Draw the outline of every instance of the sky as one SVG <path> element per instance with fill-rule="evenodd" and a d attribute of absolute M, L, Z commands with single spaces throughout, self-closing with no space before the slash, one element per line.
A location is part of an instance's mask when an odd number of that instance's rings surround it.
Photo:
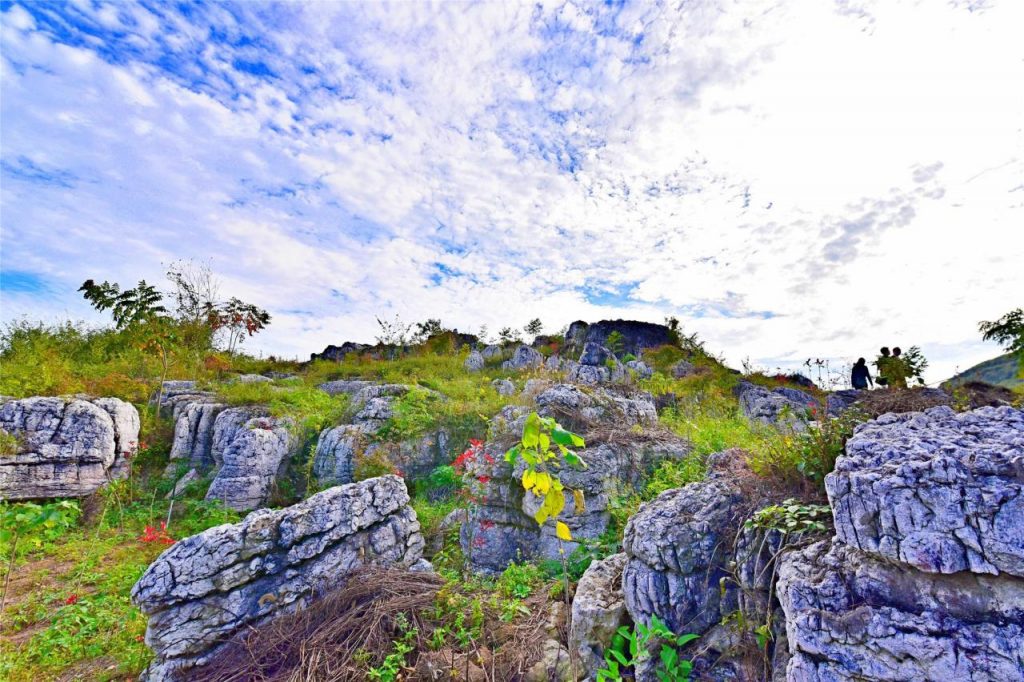
<path fill-rule="evenodd" d="M 553 332 L 574 320 L 629 318 L 659 322 L 670 314 L 734 366 L 795 369 L 809 357 L 828 358 L 835 365 L 885 346 L 922 346 L 933 382 L 1001 352 L 995 344 L 981 342 L 976 326 L 1024 303 L 1024 4 L 1018 0 L 678 0 L 674 2 L 296 3 L 0 2 L 0 319 L 102 320 L 75 291 L 85 279 L 162 282 L 167 265 L 185 259 L 208 264 L 223 280 L 221 292 L 263 305 L 274 316 L 270 328 L 245 343 L 250 352 L 303 358 L 331 343 L 374 340 L 378 317 L 412 322 L 434 317 L 465 332 L 521 325 L 537 317 Z"/>

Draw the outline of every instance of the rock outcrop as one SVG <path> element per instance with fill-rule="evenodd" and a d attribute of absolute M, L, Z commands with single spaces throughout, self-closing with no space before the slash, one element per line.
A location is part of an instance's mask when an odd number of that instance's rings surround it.
<path fill-rule="evenodd" d="M 214 428 L 217 416 L 228 406 L 217 402 L 211 397 L 183 403 L 177 411 L 173 441 L 169 457 L 169 468 L 176 468 L 179 463 L 185 462 L 192 468 L 203 470 L 211 468 L 215 462 L 213 456 Z"/>
<path fill-rule="evenodd" d="M 771 390 L 747 381 L 741 381 L 734 390 L 738 398 L 742 412 L 750 419 L 773 425 L 783 425 L 798 428 L 804 423 L 801 419 L 809 410 L 817 408 L 817 403 L 811 395 L 800 390 L 782 387 Z"/>
<path fill-rule="evenodd" d="M 123 477 L 127 471 L 127 457 L 132 456 L 138 446 L 140 420 L 135 406 L 115 398 L 36 397 L 18 400 L 6 400 L 0 403 L 0 429 L 14 437 L 17 444 L 16 452 L 0 456 L 0 499 L 9 500 L 43 499 L 61 497 L 86 497 L 111 480 Z"/>
<path fill-rule="evenodd" d="M 848 442 L 845 455 L 838 459 L 834 472 L 825 478 L 834 513 L 839 540 L 878 557 L 906 564 L 923 571 L 949 573 L 964 571 L 1024 576 L 1024 411 L 1006 407 L 987 407 L 959 415 L 947 407 L 935 407 L 922 413 L 890 414 L 858 427 Z"/>
<path fill-rule="evenodd" d="M 422 557 L 423 539 L 403 481 L 393 475 L 329 489 L 289 508 L 254 512 L 237 524 L 218 526 L 179 541 L 162 554 L 146 571 L 132 590 L 132 599 L 149 618 L 145 643 L 155 651 L 157 657 L 143 677 L 152 680 L 188 680 L 190 668 L 209 662 L 223 643 L 270 619 L 301 607 L 326 591 L 343 586 L 347 574 L 364 565 L 412 566 Z"/>
<path fill-rule="evenodd" d="M 485 359 L 481 352 L 473 349 L 468 355 L 462 366 L 469 372 L 477 372 L 482 370 L 485 365 Z"/>
<path fill-rule="evenodd" d="M 571 324 L 565 336 L 566 353 L 581 352 L 586 343 L 594 343 L 600 346 L 607 346 L 608 337 L 614 332 L 618 332 L 621 337 L 621 352 L 639 357 L 643 350 L 676 343 L 678 339 L 666 325 L 627 320 L 604 320 L 591 324 L 580 321 Z"/>
<path fill-rule="evenodd" d="M 530 346 L 524 345 L 520 345 L 516 349 L 510 359 L 506 360 L 502 363 L 502 368 L 508 370 L 519 370 L 539 367 L 543 365 L 544 359 L 542 355 L 535 349 Z"/>
<path fill-rule="evenodd" d="M 945 680 L 1024 680 L 1024 582 L 1014 578 L 999 578 L 964 572 L 952 575 L 921 572 L 908 566 L 879 561 L 843 543 L 826 541 L 784 556 L 779 567 L 778 593 L 786 614 L 787 635 L 792 656 L 787 669 L 787 679 L 793 682 Z"/>
<path fill-rule="evenodd" d="M 611 645 L 615 632 L 620 626 L 629 624 L 621 586 L 621 577 L 627 558 L 623 552 L 592 563 L 578 582 L 573 600 L 569 636 L 569 645 L 580 664 L 583 679 L 591 679 L 604 664 L 604 651 Z"/>
<path fill-rule="evenodd" d="M 798 681 L 995 680 L 1024 680 L 1024 496 L 1021 489 L 1024 466 L 1024 410 L 986 407 L 959 416 L 947 407 L 935 407 L 922 413 L 890 414 L 858 427 L 826 482 L 836 526 L 837 537 L 780 557 L 777 590 L 785 616 L 790 655 L 786 679 Z"/>
<path fill-rule="evenodd" d="M 260 416 L 253 416 L 233 430 L 233 436 L 218 454 L 218 471 L 207 492 L 206 499 L 221 501 L 228 507 L 242 512 L 264 506 L 269 502 L 275 483 L 288 463 L 289 456 L 299 447 L 291 420 Z M 221 416 L 231 411 L 227 410 Z"/>
<path fill-rule="evenodd" d="M 491 421 L 493 438 L 485 444 L 483 450 L 467 467 L 470 482 L 480 503 L 473 508 L 461 534 L 463 548 L 474 569 L 481 572 L 498 573 L 515 560 L 557 558 L 559 546 L 551 523 L 540 529 L 533 518 L 539 500 L 522 489 L 520 480 L 526 465 L 521 460 L 510 466 L 503 457 L 506 450 L 518 437 L 529 408 L 510 405 Z M 667 458 L 681 458 L 690 451 L 686 441 L 658 439 L 648 442 L 640 435 L 615 442 L 599 442 L 592 439 L 583 453 L 587 469 L 565 469 L 560 474 L 566 488 L 584 491 L 586 508 L 577 511 L 570 491 L 566 491 L 566 510 L 561 518 L 569 527 L 575 540 L 596 539 L 607 529 L 610 517 L 609 505 L 621 486 L 636 486 L 656 463 Z M 575 385 L 559 384 L 545 390 L 535 400 L 537 411 L 543 416 L 553 416 L 565 427 L 587 437 L 603 423 L 613 422 L 625 433 L 654 424 L 657 419 L 652 399 L 648 394 L 624 395 L 600 389 L 588 393 Z M 569 553 L 577 546 L 573 541 L 562 544 Z"/>
<path fill-rule="evenodd" d="M 368 345 L 359 343 L 346 341 L 341 346 L 329 345 L 320 354 L 312 353 L 310 357 L 310 361 L 322 360 L 341 361 L 348 355 L 354 353 L 358 355 L 370 349 Z"/>

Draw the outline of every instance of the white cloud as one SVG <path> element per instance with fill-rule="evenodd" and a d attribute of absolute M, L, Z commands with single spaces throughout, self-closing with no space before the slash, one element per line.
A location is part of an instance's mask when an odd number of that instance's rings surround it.
<path fill-rule="evenodd" d="M 996 352 L 977 340 L 976 324 L 1021 304 L 1024 239 L 1018 234 L 1024 197 L 1024 52 L 1014 31 L 1024 17 L 1020 3 L 816 2 L 707 2 L 679 6 L 638 3 L 619 8 L 583 3 L 212 5 L 188 13 L 121 3 L 57 7 L 13 4 L 2 14 L 2 268 L 47 277 L 58 295 L 3 294 L 3 314 L 88 314 L 74 290 L 83 278 L 154 279 L 175 258 L 207 259 L 226 279 L 225 291 L 268 305 L 276 322 L 250 346 L 271 353 L 303 356 L 332 342 L 373 337 L 375 314 L 441 318 L 460 327 L 519 325 L 538 315 L 552 328 L 578 318 L 679 316 L 734 364 L 746 357 L 763 364 L 866 355 L 879 345 L 922 345 L 934 358 L 932 380 Z"/>

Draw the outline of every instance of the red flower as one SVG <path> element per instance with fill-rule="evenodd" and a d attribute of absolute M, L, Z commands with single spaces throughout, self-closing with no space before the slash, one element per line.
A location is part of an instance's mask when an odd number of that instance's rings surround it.
<path fill-rule="evenodd" d="M 477 481 L 478 481 L 483 484 L 487 483 L 491 480 L 490 476 L 482 475 L 477 477 Z"/>
<path fill-rule="evenodd" d="M 494 521 L 486 520 L 480 521 L 480 528 L 483 530 L 488 530 L 492 528 L 496 525 Z"/>
<path fill-rule="evenodd" d="M 169 536 L 166 530 L 166 522 L 161 520 L 159 532 L 155 527 L 148 525 L 146 526 L 143 533 L 139 538 L 140 541 L 145 543 L 154 542 L 158 542 L 169 545 L 174 544 L 175 540 Z"/>
<path fill-rule="evenodd" d="M 76 594 L 72 594 L 66 598 L 64 603 L 67 605 L 72 605 L 76 603 L 79 599 L 79 595 Z"/>
<path fill-rule="evenodd" d="M 489 464 L 493 464 L 495 463 L 495 459 L 490 455 L 489 454 L 485 454 L 484 458 L 487 463 Z"/>

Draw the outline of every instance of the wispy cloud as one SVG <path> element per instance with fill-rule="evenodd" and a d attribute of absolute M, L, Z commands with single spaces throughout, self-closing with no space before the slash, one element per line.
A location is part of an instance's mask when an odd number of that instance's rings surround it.
<path fill-rule="evenodd" d="M 1013 29 L 1024 18 L 1018 2 L 915 3 L 709 0 L 691 3 L 392 3 L 5 3 L 2 16 L 3 268 L 38 274 L 60 294 L 41 303 L 3 291 L 3 314 L 88 315 L 73 291 L 84 278 L 158 279 L 162 264 L 188 257 L 207 260 L 227 279 L 225 290 L 270 306 L 276 321 L 255 347 L 301 356 L 330 342 L 373 336 L 374 314 L 442 318 L 461 327 L 504 326 L 539 316 L 552 328 L 579 317 L 679 315 L 732 360 L 862 354 L 886 341 L 942 345 L 946 370 L 950 345 L 975 339 L 974 323 L 1019 304 L 1024 241 L 1014 237 L 1020 218 L 1022 102 L 1014 87 L 1024 79 L 1023 53 Z"/>

